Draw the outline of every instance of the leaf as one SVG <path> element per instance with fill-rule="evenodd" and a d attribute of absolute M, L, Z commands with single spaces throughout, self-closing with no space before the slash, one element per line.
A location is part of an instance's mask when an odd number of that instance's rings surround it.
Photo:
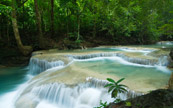
<path fill-rule="evenodd" d="M 112 98 L 116 98 L 118 94 L 118 91 L 115 89 L 114 89 L 111 95 Z"/>
<path fill-rule="evenodd" d="M 122 78 L 116 82 L 117 84 L 124 80 L 126 78 Z"/>
<path fill-rule="evenodd" d="M 126 102 L 126 106 L 129 107 L 131 106 L 131 102 Z"/>
<path fill-rule="evenodd" d="M 107 78 L 108 81 L 114 83 L 116 83 L 113 79 L 109 78 Z"/>
<path fill-rule="evenodd" d="M 115 87 L 113 86 L 109 88 L 108 92 L 112 91 Z"/>
<path fill-rule="evenodd" d="M 113 86 L 113 84 L 107 84 L 103 87 L 106 87 Z"/>
<path fill-rule="evenodd" d="M 121 84 L 118 85 L 121 87 L 128 87 L 128 86 Z"/>
<path fill-rule="evenodd" d="M 120 88 L 120 91 L 122 92 L 126 92 L 128 91 L 124 88 Z"/>

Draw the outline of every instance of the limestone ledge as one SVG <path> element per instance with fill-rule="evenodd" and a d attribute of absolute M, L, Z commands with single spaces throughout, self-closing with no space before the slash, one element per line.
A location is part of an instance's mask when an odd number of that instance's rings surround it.
<path fill-rule="evenodd" d="M 86 59 L 98 57 L 110 57 L 117 56 L 122 58 L 129 62 L 141 64 L 148 65 L 153 65 L 157 64 L 158 60 L 158 58 L 162 55 L 156 56 L 158 54 L 152 54 L 144 55 L 143 53 L 139 52 L 132 52 L 118 51 L 114 51 L 108 52 L 100 50 L 94 51 L 89 51 L 91 50 L 85 51 L 78 50 L 68 51 L 63 51 L 53 50 L 49 50 L 47 51 L 40 51 L 34 52 L 32 57 L 33 59 L 36 58 L 42 60 L 46 60 L 50 62 L 54 61 L 61 60 L 66 64 L 67 64 L 73 60 L 71 59 Z M 135 50 L 142 49 L 142 50 L 146 50 L 146 48 L 135 48 Z M 165 55 L 168 55 L 168 52 L 164 52 Z M 151 48 L 150 50 L 157 50 L 159 49 L 155 49 Z M 128 47 L 126 48 L 130 48 L 132 47 Z M 148 48 L 147 49 L 148 51 Z"/>

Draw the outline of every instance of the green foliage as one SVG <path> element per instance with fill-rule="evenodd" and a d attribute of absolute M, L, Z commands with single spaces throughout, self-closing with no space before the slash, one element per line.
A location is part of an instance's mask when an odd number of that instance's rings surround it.
<path fill-rule="evenodd" d="M 131 102 L 126 102 L 126 106 L 129 107 L 131 107 L 131 105 L 132 107 Z"/>
<path fill-rule="evenodd" d="M 81 40 L 76 40 L 75 43 L 77 44 L 79 44 L 83 41 Z"/>
<path fill-rule="evenodd" d="M 105 102 L 103 103 L 101 99 L 100 102 L 100 106 L 96 107 L 93 108 L 104 108 L 108 105 L 107 102 Z"/>
<path fill-rule="evenodd" d="M 170 20 L 169 20 L 168 24 L 165 24 L 161 26 L 159 30 L 163 32 L 164 34 L 172 36 L 173 39 L 173 19 L 172 19 Z"/>
<path fill-rule="evenodd" d="M 100 41 L 105 41 L 104 39 L 112 40 L 109 42 L 112 44 L 127 42 L 125 44 L 133 43 L 134 44 L 147 44 L 152 43 L 159 40 L 162 35 L 164 40 L 168 38 L 173 40 L 173 22 L 172 20 L 173 16 L 172 11 L 173 1 L 171 0 L 108 0 L 54 0 L 54 30 L 55 32 L 53 37 L 50 36 L 51 32 L 51 9 L 50 0 L 38 0 L 38 3 L 41 16 L 43 34 L 45 34 L 46 38 L 53 38 L 54 40 L 61 41 L 65 38 L 70 38 L 69 40 L 79 43 L 86 40 L 91 41 L 92 39 L 96 40 L 103 39 Z M 35 13 L 34 2 L 33 0 L 17 0 L 17 17 L 19 29 L 22 38 L 25 43 L 30 44 L 34 44 L 37 40 L 36 35 L 37 33 Z M 3 40 L 9 40 L 9 43 L 13 43 L 13 33 L 11 21 L 11 0 L 0 0 L 0 35 Z"/>
<path fill-rule="evenodd" d="M 121 99 L 116 98 L 114 101 L 116 103 L 122 102 L 121 101 Z"/>
<path fill-rule="evenodd" d="M 124 88 L 126 87 L 128 87 L 122 84 L 119 83 L 121 82 L 126 78 L 122 78 L 117 81 L 117 82 L 110 78 L 107 78 L 107 81 L 110 82 L 103 87 L 109 87 L 108 92 L 111 92 L 111 96 L 112 98 L 116 98 L 114 102 L 117 103 L 118 103 L 122 100 L 118 98 L 117 97 L 118 93 L 123 93 L 128 91 Z M 107 102 L 103 103 L 104 102 L 100 101 L 100 106 L 98 107 L 94 107 L 97 108 L 105 108 L 107 106 Z M 126 103 L 126 106 L 129 105 L 127 106 L 131 106 L 131 103 L 127 102 L 129 103 Z"/>
<path fill-rule="evenodd" d="M 117 82 L 110 78 L 108 78 L 106 79 L 110 82 L 103 87 L 109 87 L 108 92 L 112 92 L 111 93 L 112 98 L 116 98 L 118 94 L 119 93 L 123 93 L 127 91 L 125 88 L 126 87 L 128 87 L 122 84 L 118 84 L 126 78 L 122 78 L 119 80 Z"/>

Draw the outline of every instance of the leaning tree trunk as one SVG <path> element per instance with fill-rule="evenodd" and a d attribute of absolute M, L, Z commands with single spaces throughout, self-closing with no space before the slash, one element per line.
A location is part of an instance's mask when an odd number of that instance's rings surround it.
<path fill-rule="evenodd" d="M 40 48 L 44 48 L 45 44 L 44 46 L 43 36 L 41 24 L 41 17 L 40 12 L 38 8 L 38 5 L 37 0 L 34 0 L 35 7 L 36 19 L 37 27 L 39 34 L 38 41 L 39 39 L 39 46 Z"/>
<path fill-rule="evenodd" d="M 16 10 L 16 0 L 12 0 L 12 24 L 15 37 L 18 48 L 23 55 L 27 55 L 31 53 L 32 51 L 32 47 L 30 46 L 23 46 L 23 44 L 22 44 L 19 32 L 17 23 Z"/>
<path fill-rule="evenodd" d="M 54 35 L 54 0 L 51 0 L 51 34 L 53 38 Z"/>

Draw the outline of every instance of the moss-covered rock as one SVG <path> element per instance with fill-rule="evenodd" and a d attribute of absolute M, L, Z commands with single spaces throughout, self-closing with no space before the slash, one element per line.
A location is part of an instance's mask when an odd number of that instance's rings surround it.
<path fill-rule="evenodd" d="M 106 108 L 173 108 L 173 90 L 167 89 L 168 90 L 163 89 L 159 89 L 159 90 L 152 91 L 152 92 L 145 95 L 141 96 L 131 99 L 126 100 L 116 104 L 117 103 L 112 103 L 107 106 Z M 130 107 L 128 103 L 132 104 L 130 105 Z"/>

